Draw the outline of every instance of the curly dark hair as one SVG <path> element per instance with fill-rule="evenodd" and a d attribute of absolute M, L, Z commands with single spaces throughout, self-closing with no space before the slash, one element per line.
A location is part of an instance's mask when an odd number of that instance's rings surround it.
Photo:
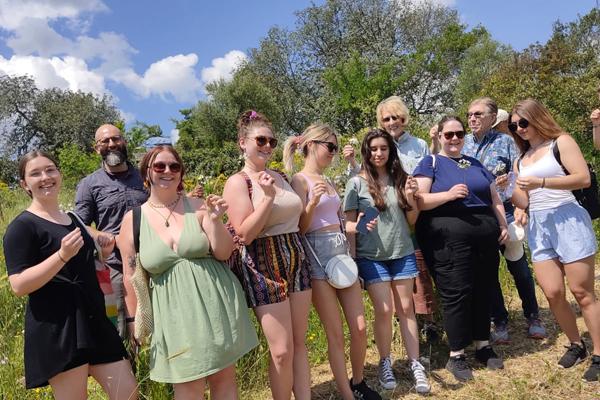
<path fill-rule="evenodd" d="M 361 153 L 363 161 L 362 168 L 368 184 L 369 192 L 374 200 L 375 206 L 379 211 L 383 211 L 387 208 L 385 202 L 383 189 L 378 182 L 379 175 L 375 167 L 371 162 L 371 152 L 370 147 L 371 141 L 377 138 L 381 138 L 385 139 L 388 145 L 389 151 L 388 159 L 386 163 L 386 169 L 388 174 L 391 178 L 396 191 L 399 207 L 408 211 L 412 209 L 408 203 L 405 193 L 404 187 L 409 175 L 404 171 L 397 153 L 395 144 L 391 135 L 382 129 L 373 129 L 368 132 L 361 145 Z"/>

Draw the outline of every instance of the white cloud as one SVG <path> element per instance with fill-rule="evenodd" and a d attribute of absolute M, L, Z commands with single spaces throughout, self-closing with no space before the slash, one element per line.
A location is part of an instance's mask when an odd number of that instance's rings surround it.
<path fill-rule="evenodd" d="M 410 2 L 417 4 L 429 3 L 436 4 L 443 6 L 452 7 L 456 5 L 456 0 L 407 0 Z"/>
<path fill-rule="evenodd" d="M 69 56 L 62 58 L 57 57 L 47 58 L 32 56 L 18 56 L 14 55 L 9 59 L 0 56 L 0 72 L 13 76 L 18 75 L 29 75 L 35 80 L 38 87 L 43 89 L 48 88 L 55 87 L 77 91 L 78 90 L 99 94 L 107 93 L 104 79 L 101 75 L 89 70 L 84 60 Z"/>
<path fill-rule="evenodd" d="M 170 133 L 171 143 L 174 145 L 176 145 L 179 139 L 179 129 L 173 128 Z"/>
<path fill-rule="evenodd" d="M 124 121 L 127 124 L 132 123 L 136 121 L 136 117 L 135 114 L 123 110 L 119 110 L 121 117 Z"/>
<path fill-rule="evenodd" d="M 198 98 L 202 85 L 196 75 L 194 68 L 198 61 L 197 55 L 193 53 L 186 55 L 181 54 L 164 58 L 152 64 L 145 72 L 143 76 L 139 75 L 132 69 L 128 68 L 115 71 L 111 76 L 112 79 L 123 84 L 140 96 L 145 98 L 153 95 L 157 95 L 164 99 L 171 97 L 178 102 L 194 102 Z"/>
<path fill-rule="evenodd" d="M 59 18 L 77 19 L 82 13 L 106 11 L 109 10 L 101 0 L 0 0 L 0 27 L 9 30 L 13 30 L 23 25 L 24 21 L 29 18 L 35 18 L 47 20 L 53 20 Z"/>
<path fill-rule="evenodd" d="M 244 52 L 237 50 L 233 50 L 224 55 L 226 56 L 213 59 L 211 63 L 211 67 L 202 68 L 201 75 L 202 81 L 204 85 L 222 79 L 226 81 L 231 80 L 234 70 L 245 61 L 248 59 Z"/>

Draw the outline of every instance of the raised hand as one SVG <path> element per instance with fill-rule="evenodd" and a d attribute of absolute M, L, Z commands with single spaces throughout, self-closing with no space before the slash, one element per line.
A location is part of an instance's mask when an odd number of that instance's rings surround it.
<path fill-rule="evenodd" d="M 418 191 L 418 183 L 416 179 L 412 176 L 410 174 L 407 178 L 405 185 L 405 193 L 407 197 L 414 197 L 414 196 Z"/>
<path fill-rule="evenodd" d="M 206 198 L 205 202 L 207 209 L 210 218 L 214 220 L 220 219 L 228 208 L 228 205 L 225 200 L 221 197 L 217 195 L 211 194 Z"/>
<path fill-rule="evenodd" d="M 516 182 L 517 186 L 522 190 L 527 191 L 533 190 L 541 187 L 543 180 L 544 179 L 533 176 L 521 176 L 517 177 Z"/>
<path fill-rule="evenodd" d="M 320 200 L 320 198 L 323 194 L 327 193 L 327 186 L 324 182 L 320 181 L 313 186 L 313 187 L 311 191 L 311 203 L 314 205 L 318 204 Z"/>
<path fill-rule="evenodd" d="M 596 109 L 594 110 L 593 110 L 590 116 L 591 121 L 594 126 L 600 125 L 600 109 Z"/>
<path fill-rule="evenodd" d="M 272 176 L 265 171 L 261 171 L 257 177 L 257 182 L 260 186 L 264 193 L 265 197 L 273 198 L 276 194 L 274 182 L 275 182 Z"/>
<path fill-rule="evenodd" d="M 450 194 L 451 200 L 454 200 L 464 198 L 468 196 L 469 192 L 467 186 L 464 184 L 456 184 L 447 192 Z"/>
<path fill-rule="evenodd" d="M 61 241 L 61 246 L 59 250 L 59 255 L 64 261 L 68 261 L 79 252 L 79 250 L 83 247 L 84 241 L 79 226 L 71 232 L 64 236 Z"/>
<path fill-rule="evenodd" d="M 112 235 L 101 233 L 102 234 L 98 234 L 96 241 L 100 247 L 104 248 L 112 246 L 115 242 L 115 239 L 113 235 Z"/>
<path fill-rule="evenodd" d="M 504 190 L 508 183 L 508 174 L 504 174 L 496 177 L 495 183 L 498 188 L 502 190 Z"/>
<path fill-rule="evenodd" d="M 350 163 L 355 160 L 355 152 L 354 147 L 350 144 L 348 144 L 344 146 L 342 150 L 342 154 L 345 160 Z"/>

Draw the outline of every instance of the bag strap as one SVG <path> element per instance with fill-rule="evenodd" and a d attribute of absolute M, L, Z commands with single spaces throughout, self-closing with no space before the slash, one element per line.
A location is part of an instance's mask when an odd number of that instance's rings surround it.
<path fill-rule="evenodd" d="M 133 235 L 135 251 L 137 253 L 139 253 L 140 242 L 139 241 L 140 234 L 141 216 L 141 206 L 137 206 L 132 209 L 133 219 Z"/>
<path fill-rule="evenodd" d="M 247 173 L 243 171 L 240 171 L 239 173 L 244 179 L 246 183 L 248 191 L 249 197 L 251 199 L 252 199 L 253 189 L 251 180 Z"/>
<path fill-rule="evenodd" d="M 567 169 L 564 166 L 561 160 L 560 156 L 560 152 L 557 141 L 555 138 L 552 143 L 552 147 L 553 154 L 556 160 L 559 164 L 563 170 L 566 175 L 569 175 L 569 173 Z"/>
<path fill-rule="evenodd" d="M 87 234 L 92 240 L 94 244 L 98 259 L 100 262 L 104 262 L 104 258 L 102 254 L 102 250 L 101 248 L 92 235 L 89 229 L 78 215 L 73 211 L 67 211 L 67 214 L 72 218 L 77 225 L 80 225 L 80 228 L 83 228 Z"/>

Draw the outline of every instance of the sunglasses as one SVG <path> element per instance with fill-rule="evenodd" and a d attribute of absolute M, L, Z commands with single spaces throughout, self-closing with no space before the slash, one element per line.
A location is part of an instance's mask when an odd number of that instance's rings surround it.
<path fill-rule="evenodd" d="M 448 132 L 443 132 L 441 133 L 444 137 L 446 140 L 450 140 L 455 136 L 459 139 L 463 139 L 465 136 L 465 131 L 450 131 Z"/>
<path fill-rule="evenodd" d="M 392 115 L 384 118 L 382 118 L 382 121 L 387 123 L 388 122 L 391 120 L 393 121 L 400 120 L 401 123 L 404 123 L 405 119 L 406 118 L 402 117 Z"/>
<path fill-rule="evenodd" d="M 254 137 L 249 137 L 249 139 L 253 139 L 255 140 L 257 145 L 260 147 L 266 146 L 267 144 L 268 143 L 272 149 L 276 147 L 278 143 L 278 141 L 276 138 L 263 136 L 258 136 Z"/>
<path fill-rule="evenodd" d="M 488 113 L 480 112 L 469 112 L 466 114 L 467 118 L 467 119 L 471 117 L 476 117 L 474 118 L 479 119 L 486 115 Z"/>
<path fill-rule="evenodd" d="M 178 162 L 170 163 L 158 162 L 154 162 L 152 165 L 152 170 L 156 173 L 164 173 L 168 167 L 171 173 L 177 173 L 181 172 L 182 168 L 181 164 L 177 163 Z"/>
<path fill-rule="evenodd" d="M 313 140 L 313 142 L 319 144 L 324 145 L 326 146 L 329 153 L 337 153 L 338 149 L 338 145 L 334 143 L 326 141 Z"/>
<path fill-rule="evenodd" d="M 522 118 L 516 123 L 512 122 L 508 124 L 508 128 L 512 133 L 516 133 L 518 127 L 525 129 L 529 126 L 529 121 L 526 119 Z"/>
<path fill-rule="evenodd" d="M 114 142 L 112 143 L 118 144 L 122 142 L 123 141 L 123 137 L 120 135 L 116 135 L 111 137 L 110 137 L 99 140 L 96 142 L 97 144 L 105 147 L 108 146 L 111 140 Z"/>

